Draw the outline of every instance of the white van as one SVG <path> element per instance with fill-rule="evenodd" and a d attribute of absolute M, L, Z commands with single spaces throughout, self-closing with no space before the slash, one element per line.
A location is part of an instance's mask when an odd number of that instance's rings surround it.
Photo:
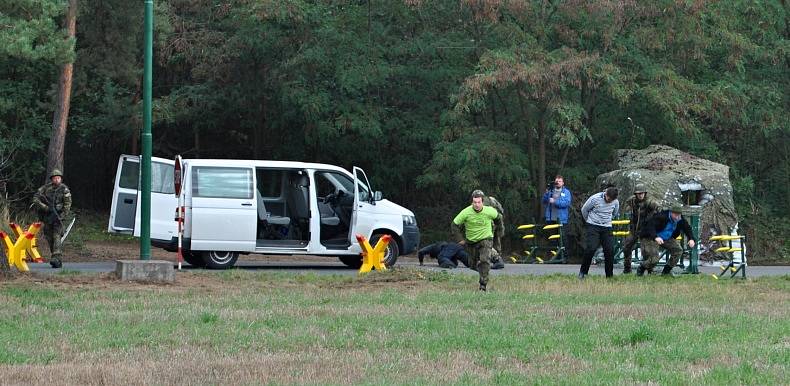
<path fill-rule="evenodd" d="M 361 169 L 354 167 L 353 174 L 340 167 L 324 164 L 280 161 L 205 159 L 184 159 L 182 164 L 183 186 L 182 191 L 185 214 L 182 248 L 184 259 L 192 265 L 216 269 L 232 268 L 240 254 L 322 255 L 336 257 L 350 267 L 361 266 L 361 249 L 355 238 L 356 234 L 365 235 L 373 244 L 385 233 L 394 237 L 385 254 L 385 263 L 391 267 L 400 255 L 411 253 L 419 244 L 420 233 L 413 212 L 381 197 L 381 192 L 371 190 L 367 177 Z M 152 245 L 171 251 L 177 251 L 178 224 L 174 219 L 179 200 L 174 193 L 174 160 L 152 157 L 151 234 Z M 123 155 L 119 158 L 108 228 L 108 232 L 140 235 L 139 156 Z"/>

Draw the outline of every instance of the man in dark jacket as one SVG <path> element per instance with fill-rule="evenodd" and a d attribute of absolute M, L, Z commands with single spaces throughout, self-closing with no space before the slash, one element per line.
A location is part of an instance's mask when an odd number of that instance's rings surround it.
<path fill-rule="evenodd" d="M 669 275 L 682 254 L 683 250 L 675 238 L 682 232 L 686 236 L 689 248 L 694 248 L 696 241 L 691 228 L 687 221 L 682 217 L 682 207 L 678 205 L 674 205 L 671 209 L 659 212 L 650 218 L 644 226 L 640 233 L 640 240 L 643 256 L 643 260 L 637 271 L 637 276 L 643 276 L 645 271 L 650 271 L 655 267 L 659 260 L 659 247 L 668 250 L 670 254 L 670 258 L 667 262 L 662 272 L 663 275 Z"/>
<path fill-rule="evenodd" d="M 460 260 L 467 267 L 469 266 L 467 253 L 465 251 L 464 246 L 456 243 L 441 242 L 439 243 L 431 244 L 423 248 L 418 251 L 418 258 L 420 265 L 423 265 L 425 255 L 436 258 L 440 267 L 452 269 L 457 267 Z"/>
<path fill-rule="evenodd" d="M 631 209 L 631 213 L 629 231 L 629 235 L 625 240 L 623 245 L 624 267 L 623 273 L 627 274 L 631 273 L 631 255 L 641 230 L 648 219 L 654 215 L 659 208 L 658 203 L 647 196 L 646 186 L 639 182 L 635 187 L 633 196 L 626 201 L 625 206 Z"/>

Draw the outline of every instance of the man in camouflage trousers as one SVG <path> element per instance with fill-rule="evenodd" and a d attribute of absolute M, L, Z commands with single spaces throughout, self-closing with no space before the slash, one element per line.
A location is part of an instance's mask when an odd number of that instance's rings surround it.
<path fill-rule="evenodd" d="M 51 252 L 50 265 L 54 268 L 58 268 L 62 267 L 62 249 L 61 240 L 64 230 L 63 219 L 69 214 L 72 203 L 72 197 L 69 189 L 62 181 L 62 174 L 60 170 L 54 169 L 50 175 L 50 181 L 38 189 L 33 198 L 33 202 L 37 209 L 38 216 L 40 220 L 44 225 L 43 231 Z"/>
<path fill-rule="evenodd" d="M 491 256 L 491 269 L 504 269 L 504 261 L 502 257 L 502 239 L 505 233 L 504 216 L 504 209 L 500 202 L 494 196 L 487 196 L 480 190 L 474 190 L 472 195 L 478 194 L 483 196 L 483 205 L 492 207 L 497 210 L 499 217 L 493 221 L 493 231 L 494 235 L 493 242 L 493 250 Z"/>
<path fill-rule="evenodd" d="M 628 274 L 632 272 L 631 266 L 632 260 L 631 258 L 634 247 L 639 237 L 639 233 L 647 220 L 659 210 L 659 206 L 657 202 L 647 197 L 647 193 L 646 186 L 639 182 L 635 187 L 633 196 L 626 200 L 625 206 L 631 209 L 631 214 L 629 228 L 629 235 L 625 240 L 623 246 L 624 266 L 623 273 Z"/>
<path fill-rule="evenodd" d="M 476 267 L 479 274 L 479 290 L 486 291 L 491 263 L 490 260 L 493 247 L 493 237 L 494 221 L 500 217 L 496 209 L 483 205 L 483 195 L 475 191 L 472 197 L 472 205 L 465 208 L 454 218 L 451 225 L 454 234 L 459 244 L 464 245 L 469 256 L 470 267 Z"/>

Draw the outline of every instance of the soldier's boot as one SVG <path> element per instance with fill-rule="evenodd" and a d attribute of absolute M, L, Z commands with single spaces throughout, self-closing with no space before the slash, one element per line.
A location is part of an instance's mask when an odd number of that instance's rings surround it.
<path fill-rule="evenodd" d="M 673 267 L 669 265 L 665 265 L 662 271 L 661 275 L 664 276 L 672 276 L 671 272 Z"/>
<path fill-rule="evenodd" d="M 631 258 L 630 256 L 625 256 L 624 259 L 624 263 L 623 274 L 630 274 L 632 273 L 632 269 Z"/>
<path fill-rule="evenodd" d="M 57 254 L 58 255 L 52 255 L 51 259 L 50 260 L 50 264 L 52 268 L 61 268 L 62 266 L 62 262 L 61 255 Z"/>
<path fill-rule="evenodd" d="M 640 264 L 638 268 L 637 269 L 636 275 L 642 277 L 640 276 L 644 276 L 645 270 L 645 268 Z"/>
<path fill-rule="evenodd" d="M 491 269 L 503 269 L 505 268 L 505 264 L 503 260 L 499 255 L 496 255 L 491 257 Z"/>
<path fill-rule="evenodd" d="M 480 282 L 479 291 L 486 292 L 487 290 L 486 286 L 487 287 L 486 283 Z"/>
<path fill-rule="evenodd" d="M 446 261 L 442 261 L 439 265 L 440 268 L 451 269 L 457 268 L 455 267 L 457 266 L 451 263 L 453 262 Z"/>

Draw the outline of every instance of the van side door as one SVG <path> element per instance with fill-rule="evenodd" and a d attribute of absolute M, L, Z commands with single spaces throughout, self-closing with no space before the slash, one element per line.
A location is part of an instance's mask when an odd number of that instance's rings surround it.
<path fill-rule="evenodd" d="M 255 248 L 257 228 L 257 206 L 255 192 L 255 169 L 251 166 L 214 166 L 188 165 L 189 182 L 186 188 L 191 189 L 186 199 L 189 213 L 186 226 L 191 228 L 191 250 L 196 251 L 221 251 L 254 252 Z"/>

